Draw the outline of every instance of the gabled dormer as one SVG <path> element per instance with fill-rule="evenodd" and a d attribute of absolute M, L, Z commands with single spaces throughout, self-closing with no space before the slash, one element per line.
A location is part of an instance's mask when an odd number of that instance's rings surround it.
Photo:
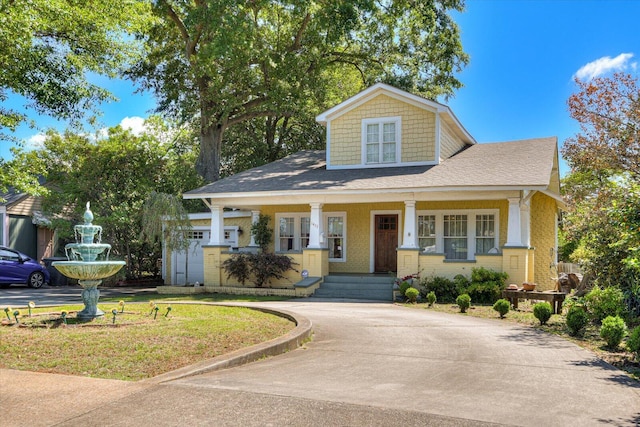
<path fill-rule="evenodd" d="M 476 143 L 472 136 L 467 132 L 448 107 L 382 83 L 378 83 L 319 115 L 316 120 L 327 127 L 326 169 L 344 169 L 431 165 L 437 164 L 469 145 Z"/>

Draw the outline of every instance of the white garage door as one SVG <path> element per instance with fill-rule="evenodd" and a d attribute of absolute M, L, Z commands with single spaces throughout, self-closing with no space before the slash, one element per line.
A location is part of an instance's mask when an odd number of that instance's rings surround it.
<path fill-rule="evenodd" d="M 203 283 L 204 279 L 203 256 L 202 245 L 209 241 L 209 231 L 203 231 L 195 230 L 190 232 L 190 246 L 188 251 L 178 252 L 174 252 L 173 264 L 176 268 L 173 268 L 173 283 L 179 285 L 192 284 L 196 282 Z"/>
<path fill-rule="evenodd" d="M 172 283 L 178 285 L 193 284 L 197 282 L 202 285 L 204 282 L 204 262 L 202 246 L 208 243 L 210 239 L 210 230 L 194 230 L 190 232 L 190 247 L 188 251 L 178 252 L 174 252 L 173 261 L 172 265 L 174 266 L 173 271 Z M 233 247 L 237 247 L 238 234 L 237 231 L 238 227 L 225 227 L 225 243 Z"/>

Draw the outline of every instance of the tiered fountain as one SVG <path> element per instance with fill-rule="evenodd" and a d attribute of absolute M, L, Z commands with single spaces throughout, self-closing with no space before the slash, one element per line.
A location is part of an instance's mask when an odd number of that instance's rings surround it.
<path fill-rule="evenodd" d="M 97 287 L 102 283 L 102 279 L 113 275 L 125 265 L 125 261 L 108 261 L 111 245 L 101 242 L 102 227 L 91 223 L 94 217 L 90 209 L 90 203 L 87 202 L 83 225 L 78 224 L 74 228 L 76 242 L 65 245 L 65 251 L 68 261 L 55 261 L 51 265 L 67 277 L 78 279 L 79 283 L 83 288 L 82 297 L 85 306 L 83 310 L 76 314 L 79 319 L 91 319 L 105 314 L 98 308 L 97 304 L 100 294 Z M 98 260 L 99 255 L 103 255 L 103 259 Z"/>

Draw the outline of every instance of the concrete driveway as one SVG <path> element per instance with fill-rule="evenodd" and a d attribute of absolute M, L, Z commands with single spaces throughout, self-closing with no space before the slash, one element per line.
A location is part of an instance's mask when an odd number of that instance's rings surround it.
<path fill-rule="evenodd" d="M 259 303 L 270 308 L 279 308 L 303 315 L 313 321 L 314 339 L 298 350 L 235 368 L 150 385 L 94 380 L 95 392 L 86 393 L 86 381 L 82 379 L 86 409 L 59 413 L 51 423 L 26 423 L 21 425 L 137 425 L 176 426 L 181 424 L 227 426 L 420 426 L 507 425 L 540 426 L 637 425 L 640 421 L 640 384 L 616 369 L 600 361 L 592 354 L 562 339 L 496 320 L 486 320 L 378 303 L 322 301 L 309 299 L 289 302 Z M 101 400 L 101 390 L 116 390 L 121 385 L 121 397 Z M 69 377 L 56 376 L 57 384 L 74 383 Z M 7 420 L 15 421 L 9 410 Z"/>

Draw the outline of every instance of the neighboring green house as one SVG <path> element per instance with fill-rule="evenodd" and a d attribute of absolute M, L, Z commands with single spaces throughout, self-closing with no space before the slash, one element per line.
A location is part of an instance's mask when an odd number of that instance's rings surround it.
<path fill-rule="evenodd" d="M 551 266 L 555 264 L 558 211 L 563 204 L 559 184 L 557 137 L 550 137 L 508 142 L 477 144 L 448 107 L 384 84 L 376 84 L 318 116 L 317 121 L 327 127 L 327 145 L 325 151 L 303 151 L 266 165 L 248 170 L 185 193 L 186 199 L 202 199 L 209 208 L 210 240 L 202 246 L 204 285 L 210 289 L 241 286 L 226 277 L 221 265 L 232 253 L 224 242 L 224 210 L 230 208 L 270 215 L 275 234 L 271 249 L 290 255 L 309 276 L 319 278 L 312 287 L 295 288 L 301 273 L 292 272 L 287 280 L 272 284 L 274 288 L 289 289 L 292 295 L 305 295 L 313 292 L 326 276 L 350 273 L 391 273 L 400 277 L 416 273 L 422 276 L 442 276 L 469 275 L 472 268 L 482 266 L 509 274 L 508 283 L 537 282 L 542 289 L 553 289 Z"/>
<path fill-rule="evenodd" d="M 55 252 L 56 247 L 54 237 L 55 233 L 50 227 L 50 222 L 41 212 L 41 198 L 11 190 L 6 193 L 0 195 L 3 200 L 0 204 L 0 245 L 9 247 L 24 253 L 39 261 L 44 258 L 51 257 Z"/>

